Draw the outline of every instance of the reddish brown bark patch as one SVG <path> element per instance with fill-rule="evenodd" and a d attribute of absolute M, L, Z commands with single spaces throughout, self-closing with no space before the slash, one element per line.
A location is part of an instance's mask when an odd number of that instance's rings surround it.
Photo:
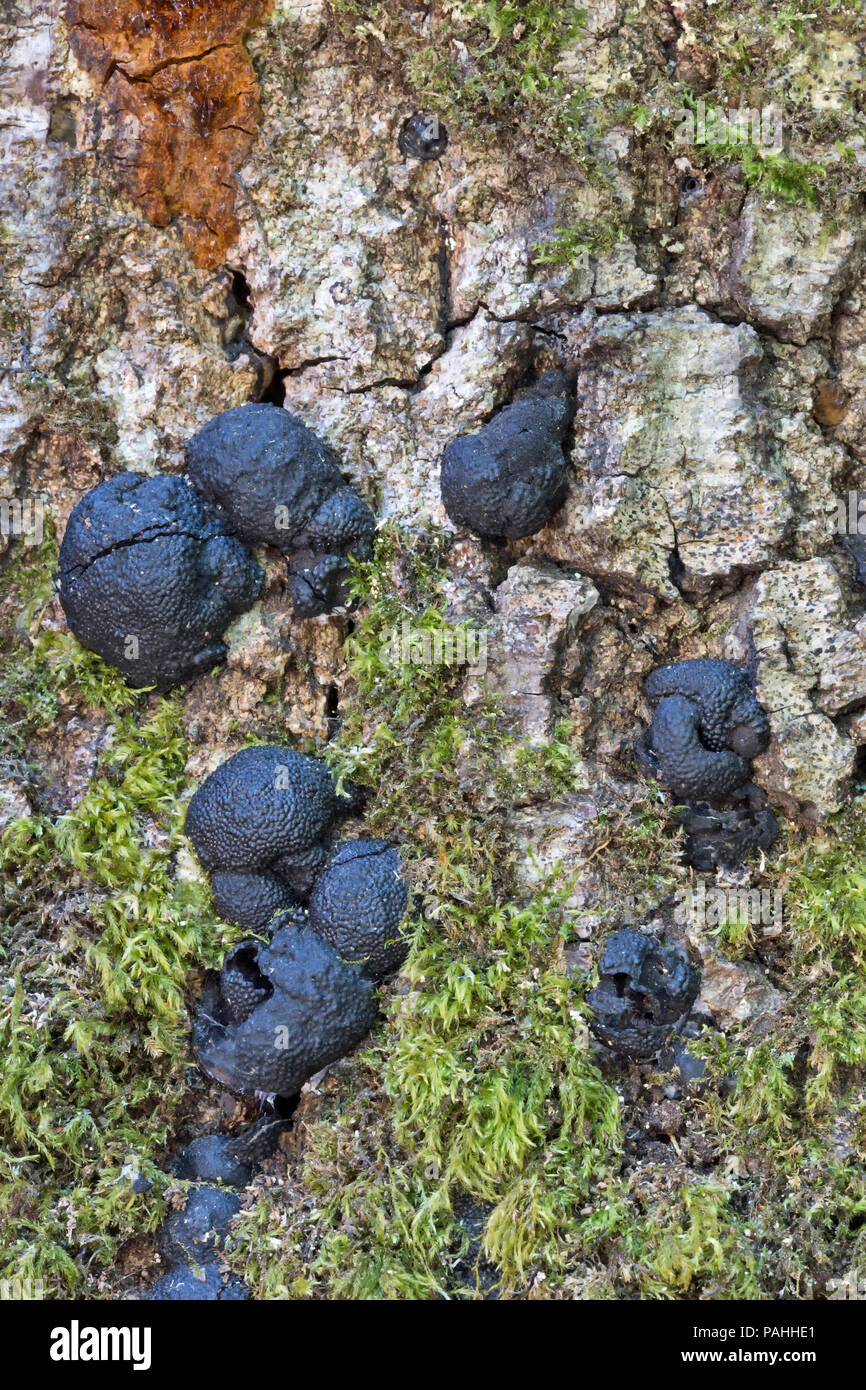
<path fill-rule="evenodd" d="M 72 49 L 81 65 L 103 84 L 104 99 L 116 122 L 114 161 L 121 183 L 152 222 L 161 227 L 180 217 L 185 239 L 197 265 L 209 269 L 221 264 L 237 232 L 235 174 L 252 145 L 259 116 L 258 84 L 241 39 L 267 9 L 267 0 L 68 0 L 66 15 Z"/>

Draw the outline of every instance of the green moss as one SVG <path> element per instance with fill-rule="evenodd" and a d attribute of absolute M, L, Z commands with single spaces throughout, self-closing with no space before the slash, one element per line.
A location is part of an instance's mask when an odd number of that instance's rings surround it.
<path fill-rule="evenodd" d="M 549 240 L 533 246 L 533 260 L 535 264 L 561 264 L 579 266 L 588 256 L 603 254 L 610 251 L 625 236 L 625 227 L 615 220 L 600 227 L 585 221 L 575 226 L 558 228 Z"/>
<path fill-rule="evenodd" d="M 553 1273 L 560 1263 L 562 1232 L 578 1224 L 593 1188 L 618 1160 L 618 1101 L 590 1057 L 581 991 L 565 972 L 566 916 L 555 883 L 544 884 L 528 903 L 516 894 L 507 820 L 515 796 L 557 794 L 576 780 L 574 756 L 562 738 L 534 753 L 513 742 L 491 700 L 469 716 L 458 698 L 459 670 L 447 665 L 393 665 L 383 658 L 389 633 L 406 618 L 430 631 L 445 628 L 435 537 L 404 549 L 397 532 L 388 528 L 379 538 L 376 558 L 356 575 L 366 602 L 347 654 L 357 690 L 328 755 L 339 776 L 367 787 L 366 828 L 403 843 L 422 908 L 400 984 L 384 1002 L 385 1013 L 370 1050 L 341 1067 L 339 1094 L 348 1097 L 344 1113 L 335 1097 L 306 1129 L 300 1186 L 315 1196 L 315 1210 L 293 1203 L 287 1238 L 285 1212 L 257 1207 L 245 1223 L 238 1264 L 262 1294 L 289 1291 L 344 1297 L 467 1296 L 473 1285 L 451 1268 L 466 1239 L 454 1212 L 466 1198 L 488 1210 L 483 1254 L 498 1267 L 505 1288 L 518 1284 L 539 1261 Z"/>
<path fill-rule="evenodd" d="M 16 599 L 17 631 L 9 635 L 2 687 L 7 749 L 18 750 L 26 734 L 49 727 L 62 710 L 104 719 L 106 726 L 97 774 L 74 810 L 58 819 L 36 814 L 11 822 L 0 844 L 3 925 L 0 941 L 5 980 L 0 1006 L 0 1048 L 4 1061 L 0 1086 L 0 1277 L 42 1279 L 47 1294 L 90 1290 L 124 1238 L 156 1226 L 165 1176 L 156 1165 L 185 1087 L 188 1036 L 185 991 L 192 967 L 215 962 L 231 931 L 215 921 L 203 883 L 178 881 L 174 861 L 182 836 L 185 747 L 179 701 L 136 696 L 70 637 L 43 625 L 51 580 L 51 545 L 38 557 L 11 567 L 4 579 Z M 134 1195 L 128 1173 L 140 1172 L 154 1183 L 152 1194 Z"/>

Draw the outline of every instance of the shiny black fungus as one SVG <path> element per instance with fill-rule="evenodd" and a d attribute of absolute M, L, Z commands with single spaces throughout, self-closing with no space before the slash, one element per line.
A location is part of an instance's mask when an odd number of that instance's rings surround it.
<path fill-rule="evenodd" d="M 699 993 L 701 972 L 693 965 L 685 944 L 664 945 L 656 938 L 633 929 L 620 929 L 608 937 L 599 967 L 599 983 L 586 997 L 594 1013 L 590 1026 L 600 1040 L 622 1055 L 636 1059 L 652 1057 L 662 1047 L 674 1030 L 683 1024 Z"/>
<path fill-rule="evenodd" d="M 235 1092 L 293 1096 L 312 1075 L 349 1052 L 368 1031 L 377 1015 L 374 984 L 358 967 L 343 962 L 332 948 L 301 923 L 288 918 L 278 923 L 268 946 L 256 941 L 242 943 L 228 954 L 221 973 L 207 976 L 193 1030 L 193 1050 L 203 1072 Z"/>
<path fill-rule="evenodd" d="M 567 485 L 567 465 L 563 444 L 574 413 L 574 401 L 564 392 L 549 395 L 529 396 L 503 408 L 491 421 L 474 434 L 459 436 L 446 447 L 442 459 L 440 487 L 443 506 L 453 522 L 485 538 L 519 539 L 540 530 L 564 501 Z"/>
<path fill-rule="evenodd" d="M 746 785 L 750 767 L 744 758 L 730 750 L 710 750 L 700 738 L 700 712 L 692 701 L 676 694 L 661 699 L 655 709 L 651 726 L 638 750 L 644 767 L 677 797 L 714 800 L 727 798 Z"/>
<path fill-rule="evenodd" d="M 130 684 L 165 689 L 210 669 L 226 657 L 222 633 L 234 617 L 252 606 L 261 593 L 264 575 L 244 546 L 207 510 L 198 494 L 181 478 L 126 472 L 107 480 L 88 493 L 71 513 L 59 552 L 60 600 L 70 628 L 81 644 L 121 671 Z"/>
<path fill-rule="evenodd" d="M 397 969 L 405 958 L 408 947 L 401 931 L 408 903 L 408 886 L 403 875 L 398 851 L 394 845 L 378 839 L 348 840 L 335 847 L 315 885 L 309 904 L 310 928 L 336 950 L 341 959 L 360 965 L 373 978 L 379 980 Z"/>
<path fill-rule="evenodd" d="M 447 131 L 437 116 L 429 112 L 416 112 L 403 121 L 398 137 L 398 148 L 403 155 L 424 161 L 437 160 L 445 151 L 448 141 Z"/>
<path fill-rule="evenodd" d="M 277 744 L 245 748 L 220 765 L 202 784 L 191 799 L 186 818 L 186 831 L 203 866 L 213 872 L 239 874 L 265 873 L 284 881 L 292 893 L 305 897 L 324 862 L 327 852 L 320 842 L 337 813 L 346 810 L 349 803 L 338 795 L 330 772 L 323 762 Z M 277 893 L 272 881 L 248 880 L 246 896 L 236 892 L 229 904 L 236 920 L 248 915 L 259 919 Z M 220 891 L 225 890 L 225 880 L 220 880 Z M 235 880 L 233 886 L 243 888 L 243 883 Z"/>
<path fill-rule="evenodd" d="M 249 1164 L 238 1161 L 231 1151 L 231 1136 L 216 1134 L 209 1134 L 198 1137 L 175 1154 L 172 1166 L 173 1174 L 181 1179 L 196 1180 L 211 1184 L 220 1183 L 230 1186 L 245 1187 L 250 1181 L 253 1169 Z"/>
<path fill-rule="evenodd" d="M 333 450 L 291 413 L 271 404 L 247 404 L 219 414 L 190 439 L 186 447 L 187 469 L 194 484 L 217 509 L 229 529 L 244 541 L 273 545 L 290 557 L 289 587 L 298 617 L 313 617 L 344 601 L 349 555 L 362 560 L 369 555 L 376 522 L 366 504 L 343 477 Z"/>
<path fill-rule="evenodd" d="M 677 662 L 657 669 L 646 678 L 644 689 L 649 699 L 654 703 L 673 696 L 687 699 L 697 710 L 697 728 L 702 745 L 710 751 L 728 750 L 748 760 L 763 752 L 769 743 L 770 731 L 767 715 L 758 702 L 752 681 L 744 669 L 731 662 L 718 659 L 700 658 Z"/>
<path fill-rule="evenodd" d="M 143 1297 L 143 1301 L 240 1301 L 249 1299 L 249 1292 L 245 1284 L 233 1274 L 224 1277 L 216 1265 L 211 1263 L 203 1265 L 182 1264 L 174 1268 L 160 1278 Z"/>
<path fill-rule="evenodd" d="M 753 796 L 746 802 L 735 803 L 721 808 L 702 803 L 681 808 L 675 812 L 675 818 L 683 827 L 686 833 L 685 860 L 700 872 L 711 872 L 717 868 L 736 869 L 754 852 L 769 850 L 778 835 L 779 825 L 771 809 L 758 797 Z"/>
<path fill-rule="evenodd" d="M 171 1211 L 160 1229 L 157 1239 L 158 1247 L 164 1259 L 173 1264 L 191 1263 L 204 1264 L 214 1261 L 217 1257 L 231 1220 L 240 1211 L 240 1200 L 236 1194 L 215 1186 L 202 1186 L 189 1189 L 186 1205 L 183 1209 Z"/>

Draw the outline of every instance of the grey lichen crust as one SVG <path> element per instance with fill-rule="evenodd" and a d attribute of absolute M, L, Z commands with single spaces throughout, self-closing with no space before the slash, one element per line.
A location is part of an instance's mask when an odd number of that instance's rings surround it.
<path fill-rule="evenodd" d="M 366 504 L 344 480 L 333 450 L 294 416 L 279 407 L 266 404 L 247 404 L 219 414 L 190 439 L 186 447 L 187 468 L 192 481 L 217 509 L 230 530 L 248 542 L 273 545 L 290 557 L 290 587 L 298 616 L 309 617 L 328 610 L 341 600 L 350 555 L 362 560 L 368 556 L 376 522 Z"/>
<path fill-rule="evenodd" d="M 452 521 L 486 538 L 519 539 L 533 534 L 542 528 L 565 499 L 568 469 L 562 443 L 573 415 L 573 402 L 556 395 L 522 399 L 507 406 L 475 434 L 459 436 L 446 447 L 442 459 L 440 487 L 443 505 Z"/>
<path fill-rule="evenodd" d="M 60 600 L 71 630 L 82 644 L 119 669 L 131 684 L 165 689 L 209 669 L 226 656 L 222 634 L 233 617 L 251 607 L 262 591 L 263 574 L 242 543 L 226 532 L 221 522 L 208 513 L 200 497 L 181 478 L 122 473 L 95 487 L 72 511 L 60 549 Z"/>
<path fill-rule="evenodd" d="M 656 938 L 633 929 L 616 930 L 608 939 L 600 964 L 598 985 L 587 995 L 587 1002 L 595 1013 L 590 1026 L 598 1038 L 619 1053 L 636 1059 L 651 1057 L 662 1047 L 675 1028 L 684 1022 L 699 993 L 701 973 L 693 966 L 685 945 L 665 945 Z"/>
<path fill-rule="evenodd" d="M 334 950 L 300 922 L 288 918 L 277 927 L 268 947 L 256 942 L 242 943 L 225 961 L 230 978 L 245 974 L 249 989 L 224 989 L 221 974 L 207 978 L 193 1032 L 193 1048 L 201 1068 L 212 1078 L 240 1093 L 258 1091 L 289 1097 L 297 1094 L 306 1080 L 355 1046 L 372 1025 L 376 1012 L 374 983 L 358 968 L 341 961 Z M 238 970 L 232 969 L 239 952 L 242 960 Z"/>
<path fill-rule="evenodd" d="M 400 936 L 408 902 L 408 887 L 402 875 L 399 853 L 394 845 L 378 839 L 357 839 L 343 842 L 333 850 L 315 885 L 309 904 L 310 927 L 334 948 L 342 959 L 361 965 L 371 977 L 378 980 L 396 970 L 405 958 L 408 943 Z"/>

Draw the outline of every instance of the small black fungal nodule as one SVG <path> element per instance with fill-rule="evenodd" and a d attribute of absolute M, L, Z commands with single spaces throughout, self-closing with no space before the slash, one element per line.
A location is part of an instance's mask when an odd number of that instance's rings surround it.
<path fill-rule="evenodd" d="M 402 874 L 399 853 L 394 845 L 376 838 L 343 841 L 331 853 L 314 887 L 309 904 L 310 928 L 335 949 L 342 959 L 359 964 L 373 978 L 378 980 L 395 971 L 406 957 L 407 944 L 401 933 L 409 896 L 408 886 Z"/>
<path fill-rule="evenodd" d="M 564 501 L 567 485 L 567 460 L 562 446 L 574 412 L 574 401 L 563 393 L 528 396 L 506 406 L 476 433 L 457 437 L 446 447 L 442 460 L 440 486 L 443 505 L 452 522 L 488 539 L 518 539 L 538 532 Z"/>
<path fill-rule="evenodd" d="M 664 945 L 657 938 L 633 929 L 620 929 L 608 937 L 599 967 L 599 983 L 587 996 L 587 1002 L 595 1014 L 590 1024 L 595 1035 L 614 1050 L 625 1056 L 637 1059 L 651 1057 L 662 1047 L 674 1030 L 684 1022 L 699 993 L 700 973 L 691 962 L 686 945 Z"/>
<path fill-rule="evenodd" d="M 448 143 L 447 131 L 436 114 L 428 112 L 416 112 L 403 121 L 398 137 L 398 147 L 401 153 L 408 157 L 426 161 L 438 159 L 444 152 Z"/>

